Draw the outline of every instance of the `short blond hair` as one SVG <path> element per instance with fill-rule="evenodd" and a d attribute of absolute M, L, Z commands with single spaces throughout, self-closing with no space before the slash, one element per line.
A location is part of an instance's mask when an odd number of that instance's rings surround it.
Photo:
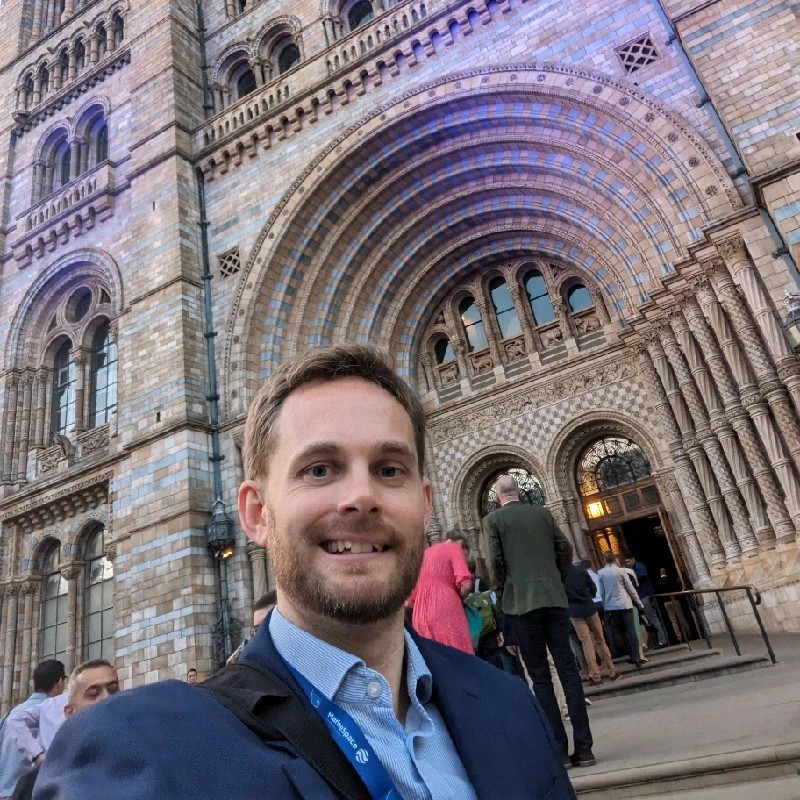
<path fill-rule="evenodd" d="M 385 354 L 378 348 L 370 345 L 349 343 L 318 348 L 304 352 L 283 362 L 261 387 L 249 408 L 245 425 L 243 455 L 246 476 L 250 479 L 263 478 L 267 475 L 269 456 L 275 445 L 275 428 L 283 403 L 290 394 L 305 385 L 317 381 L 331 381 L 348 377 L 361 378 L 378 386 L 397 400 L 409 415 L 413 427 L 420 473 L 423 469 L 425 444 L 425 417 L 420 401 L 406 382 L 396 374 Z"/>

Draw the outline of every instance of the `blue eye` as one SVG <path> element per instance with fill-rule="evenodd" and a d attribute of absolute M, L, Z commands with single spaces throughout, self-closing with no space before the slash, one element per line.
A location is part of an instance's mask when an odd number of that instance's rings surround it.
<path fill-rule="evenodd" d="M 329 468 L 325 465 L 315 465 L 310 467 L 308 471 L 311 476 L 316 478 L 320 478 L 327 477 L 329 472 Z"/>
<path fill-rule="evenodd" d="M 386 466 L 381 468 L 381 476 L 389 478 L 396 477 L 399 473 L 399 469 L 394 466 Z"/>

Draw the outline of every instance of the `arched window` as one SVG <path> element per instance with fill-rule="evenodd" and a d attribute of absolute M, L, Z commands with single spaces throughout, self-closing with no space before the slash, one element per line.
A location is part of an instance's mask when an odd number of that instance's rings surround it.
<path fill-rule="evenodd" d="M 108 125 L 103 121 L 97 128 L 93 134 L 95 155 L 95 163 L 100 164 L 108 159 Z"/>
<path fill-rule="evenodd" d="M 34 81 L 32 76 L 29 72 L 23 80 L 23 97 L 24 107 L 27 111 L 33 106 L 33 99 Z"/>
<path fill-rule="evenodd" d="M 449 339 L 443 336 L 435 341 L 434 346 L 434 353 L 437 364 L 443 364 L 454 360 L 455 357 Z"/>
<path fill-rule="evenodd" d="M 58 68 L 62 86 L 66 84 L 68 80 L 69 68 L 69 55 L 67 49 L 63 47 L 58 57 Z"/>
<path fill-rule="evenodd" d="M 97 26 L 95 30 L 95 34 L 97 42 L 98 57 L 101 58 L 107 53 L 107 36 L 105 26 L 101 21 Z"/>
<path fill-rule="evenodd" d="M 114 662 L 114 604 L 113 600 L 114 578 L 113 564 L 104 554 L 104 528 L 98 525 L 87 541 L 85 552 L 84 585 L 83 606 L 84 611 L 83 626 L 83 660 L 102 658 Z"/>
<path fill-rule="evenodd" d="M 86 49 L 82 40 L 78 39 L 75 43 L 74 48 L 75 60 L 77 72 L 81 70 L 86 66 Z"/>
<path fill-rule="evenodd" d="M 54 154 L 53 175 L 53 181 L 51 191 L 55 191 L 70 182 L 71 178 L 71 151 L 70 146 L 65 137 L 62 142 L 57 147 Z"/>
<path fill-rule="evenodd" d="M 503 339 L 515 337 L 521 333 L 520 323 L 508 286 L 503 278 L 497 276 L 489 284 L 489 289 L 498 325 Z"/>
<path fill-rule="evenodd" d="M 541 506 L 545 505 L 545 495 L 540 481 L 532 474 L 521 468 L 511 468 L 503 472 L 496 474 L 486 482 L 481 502 L 481 511 L 483 516 L 499 507 L 496 500 L 496 483 L 501 474 L 509 474 L 514 477 L 520 490 L 520 502 Z"/>
<path fill-rule="evenodd" d="M 38 75 L 40 87 L 40 97 L 44 98 L 49 90 L 49 71 L 46 64 L 41 64 L 38 71 Z"/>
<path fill-rule="evenodd" d="M 109 322 L 106 322 L 99 327 L 94 336 L 92 345 L 91 364 L 90 396 L 91 400 L 90 419 L 90 427 L 96 427 L 108 422 L 116 406 L 117 366 L 117 354 L 116 345 L 111 335 Z"/>
<path fill-rule="evenodd" d="M 278 73 L 281 74 L 300 64 L 300 51 L 298 47 L 293 41 L 289 40 L 279 48 L 275 48 L 278 53 L 277 62 Z"/>
<path fill-rule="evenodd" d="M 40 632 L 38 654 L 38 660 L 53 659 L 63 660 L 67 645 L 67 626 L 68 592 L 67 582 L 58 569 L 60 558 L 60 546 L 56 543 L 48 551 L 44 559 L 42 570 L 41 610 L 40 615 Z"/>
<path fill-rule="evenodd" d="M 375 16 L 372 4 L 369 0 L 358 0 L 350 9 L 348 15 L 348 21 L 350 32 L 372 20 Z"/>
<path fill-rule="evenodd" d="M 585 497 L 639 481 L 651 475 L 651 466 L 646 456 L 639 446 L 624 437 L 612 436 L 597 440 L 583 452 L 577 471 L 577 481 L 581 495 Z"/>
<path fill-rule="evenodd" d="M 124 27 L 124 21 L 119 12 L 114 12 L 111 20 L 113 28 L 113 37 L 115 45 L 115 48 L 119 46 L 124 39 L 125 32 Z"/>
<path fill-rule="evenodd" d="M 573 284 L 567 291 L 566 296 L 567 304 L 572 312 L 577 312 L 589 308 L 593 305 L 591 297 L 586 287 L 581 284 Z"/>
<path fill-rule="evenodd" d="M 238 101 L 254 91 L 257 87 L 255 75 L 252 69 L 248 67 L 239 72 L 235 80 L 236 94 Z"/>
<path fill-rule="evenodd" d="M 488 346 L 483 323 L 480 313 L 472 297 L 467 296 L 461 302 L 459 306 L 459 312 L 464 329 L 467 338 L 469 351 L 480 350 Z"/>
<path fill-rule="evenodd" d="M 556 319 L 552 303 L 548 294 L 546 283 L 541 273 L 534 270 L 526 275 L 524 281 L 527 294 L 536 325 L 543 325 L 552 322 Z"/>
<path fill-rule="evenodd" d="M 53 384 L 52 417 L 51 429 L 54 434 L 65 434 L 73 427 L 75 420 L 75 393 L 76 385 L 75 366 L 70 353 L 72 345 L 67 339 L 59 348 L 54 358 L 53 369 Z"/>
<path fill-rule="evenodd" d="M 239 13 L 243 13 L 246 9 L 247 4 L 247 0 L 238 0 L 238 7 Z"/>

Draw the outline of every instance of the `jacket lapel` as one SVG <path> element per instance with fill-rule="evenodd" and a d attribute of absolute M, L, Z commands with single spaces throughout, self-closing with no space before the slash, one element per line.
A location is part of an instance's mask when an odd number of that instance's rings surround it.
<path fill-rule="evenodd" d="M 486 748 L 480 746 L 480 742 L 485 741 L 487 721 L 492 719 L 493 712 L 490 704 L 486 700 L 486 695 L 472 675 L 460 672 L 456 681 L 453 680 L 453 665 L 423 639 L 412 633 L 430 671 L 433 679 L 433 698 L 443 718 L 472 785 L 479 800 L 496 800 L 499 786 L 509 786 L 510 776 L 500 773 L 492 759 L 486 757 Z M 493 750 L 501 745 L 498 741 L 493 743 Z"/>

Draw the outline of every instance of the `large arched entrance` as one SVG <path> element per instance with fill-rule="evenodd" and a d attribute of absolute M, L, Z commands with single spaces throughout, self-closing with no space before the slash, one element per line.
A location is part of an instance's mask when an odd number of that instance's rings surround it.
<path fill-rule="evenodd" d="M 607 435 L 593 440 L 585 445 L 578 458 L 575 471 L 575 480 L 588 526 L 587 543 L 594 562 L 601 563 L 604 552 L 611 551 L 623 556 L 631 555 L 646 566 L 654 582 L 665 569 L 670 585 L 685 581 L 687 572 L 680 553 L 674 542 L 667 514 L 658 489 L 649 459 L 637 443 L 621 435 Z"/>

